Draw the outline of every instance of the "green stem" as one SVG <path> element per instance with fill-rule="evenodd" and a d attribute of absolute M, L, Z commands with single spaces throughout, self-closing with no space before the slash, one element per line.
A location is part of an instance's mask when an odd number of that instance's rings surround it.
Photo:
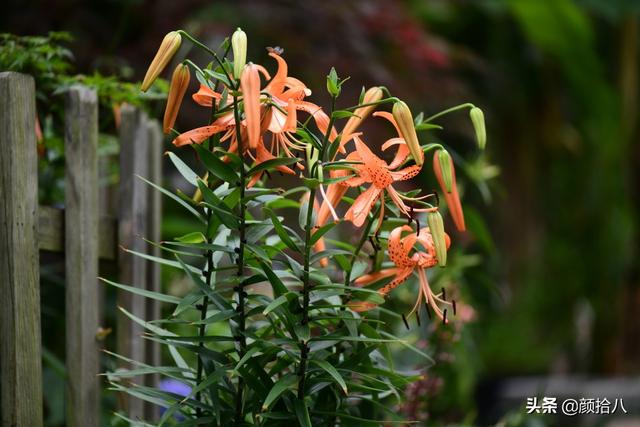
<path fill-rule="evenodd" d="M 310 261 L 312 245 L 310 244 L 313 226 L 313 216 L 316 193 L 316 189 L 312 188 L 309 193 L 305 229 L 304 259 L 303 274 L 303 287 L 302 291 L 303 297 L 303 314 L 302 325 L 308 325 L 309 319 L 309 314 L 310 292 L 311 288 L 310 279 Z M 336 97 L 333 95 L 331 103 L 331 113 L 328 127 L 323 139 L 318 161 L 314 165 L 307 164 L 308 178 L 316 177 L 317 173 L 317 167 L 324 159 L 334 121 L 333 114 L 335 107 Z M 298 388 L 298 399 L 303 400 L 305 397 L 305 390 L 306 372 L 309 349 L 307 342 L 301 341 L 300 345 L 301 359 L 298 373 L 299 377 Z"/>
<path fill-rule="evenodd" d="M 240 279 L 244 274 L 244 249 L 246 241 L 245 234 L 246 223 L 245 218 L 246 212 L 245 195 L 246 179 L 243 155 L 244 148 L 241 133 L 238 125 L 236 135 L 238 146 L 238 154 L 242 161 L 240 169 L 240 179 L 238 185 L 240 189 L 239 214 L 240 221 L 239 228 L 239 244 L 237 262 L 237 275 Z M 243 282 L 241 279 L 237 285 L 237 291 L 238 303 L 237 307 L 238 317 L 238 326 L 239 358 L 241 359 L 246 353 L 245 320 L 245 300 L 246 294 L 244 290 Z M 235 425 L 239 426 L 243 424 L 243 407 L 244 379 L 239 375 L 235 401 Z M 233 96 L 235 123 L 241 123 L 237 96 Z"/>
<path fill-rule="evenodd" d="M 311 232 L 313 228 L 313 212 L 316 193 L 316 189 L 310 189 L 305 228 L 304 264 L 303 269 L 303 308 L 302 306 L 303 314 L 302 325 L 308 325 L 309 319 L 308 315 L 310 299 L 310 262 L 311 246 L 310 242 L 311 238 Z M 307 360 L 309 350 L 307 342 L 301 341 L 300 344 L 301 357 L 299 373 L 298 392 L 298 398 L 303 400 L 305 396 L 305 387 Z"/>
<path fill-rule="evenodd" d="M 203 274 L 207 288 L 211 288 L 211 282 L 213 270 L 213 250 L 207 250 L 205 254 L 205 260 L 206 260 Z M 203 362 L 200 356 L 198 354 L 197 361 L 197 371 L 196 384 L 198 385 L 202 382 L 203 370 Z M 208 308 L 209 300 L 208 296 L 205 294 L 200 310 L 200 319 L 201 321 L 205 320 Z M 203 322 L 199 327 L 198 334 L 200 338 L 198 345 L 200 349 L 204 349 L 204 338 L 206 331 L 206 326 Z M 207 209 L 207 231 L 209 228 L 213 217 L 211 209 Z M 208 142 L 209 150 L 213 152 L 214 144 L 214 138 L 210 137 Z M 211 111 L 211 115 L 214 116 L 216 112 L 216 106 L 214 102 Z M 198 407 L 195 414 L 199 417 L 202 415 L 202 409 Z M 196 400 L 200 402 L 201 396 L 201 392 L 200 391 L 196 393 Z M 213 236 L 207 236 L 208 243 L 213 243 Z M 207 184 L 210 188 L 213 183 L 211 179 L 207 179 Z"/>
<path fill-rule="evenodd" d="M 469 103 L 465 103 L 450 108 L 442 111 L 424 119 L 423 122 L 429 122 L 437 118 L 450 113 L 453 112 L 463 109 L 468 108 L 473 108 L 474 106 L 473 104 Z"/>
<path fill-rule="evenodd" d="M 349 269 L 345 273 L 345 278 L 344 285 L 349 287 L 351 280 L 351 275 L 354 263 L 362 248 L 364 244 L 367 240 L 373 224 L 380 212 L 381 204 L 372 216 L 368 220 L 362 235 L 352 255 L 351 261 L 349 264 Z M 381 197 L 385 197 L 382 194 Z"/>
<path fill-rule="evenodd" d="M 211 49 L 207 46 L 202 43 L 185 31 L 183 30 L 177 30 L 180 35 L 185 37 L 198 47 L 204 50 L 208 53 L 213 56 L 213 57 L 222 69 L 230 84 L 233 80 L 228 73 L 224 64 L 219 57 L 216 52 Z"/>

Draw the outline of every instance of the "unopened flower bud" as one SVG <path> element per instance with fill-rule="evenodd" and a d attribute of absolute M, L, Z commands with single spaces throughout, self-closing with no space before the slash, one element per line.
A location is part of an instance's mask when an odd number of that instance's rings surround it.
<path fill-rule="evenodd" d="M 427 220 L 430 232 L 432 237 L 439 266 L 442 267 L 446 266 L 447 258 L 447 253 L 446 236 L 444 228 L 443 219 L 439 211 L 435 210 L 427 213 Z"/>
<path fill-rule="evenodd" d="M 445 150 L 438 150 L 436 154 L 439 165 L 442 172 L 442 178 L 444 185 L 444 190 L 449 194 L 452 190 L 453 180 L 452 163 L 450 154 Z"/>
<path fill-rule="evenodd" d="M 231 40 L 232 47 L 233 51 L 234 67 L 234 75 L 236 79 L 240 78 L 243 69 L 246 63 L 247 45 L 247 38 L 246 33 L 239 28 L 233 33 Z"/>
<path fill-rule="evenodd" d="M 305 148 L 306 150 L 306 155 L 307 167 L 309 168 L 309 172 L 312 172 L 316 167 L 316 178 L 322 179 L 322 165 L 317 165 L 319 157 L 319 150 L 311 144 L 307 144 Z"/>
<path fill-rule="evenodd" d="M 172 31 L 165 36 L 159 48 L 148 69 L 143 81 L 141 88 L 142 92 L 146 92 L 154 82 L 160 73 L 161 73 L 180 47 L 182 38 L 178 31 Z"/>
<path fill-rule="evenodd" d="M 484 150 L 486 143 L 486 132 L 484 116 L 483 111 L 477 107 L 472 107 L 469 113 L 475 131 L 478 147 L 482 150 Z"/>
<path fill-rule="evenodd" d="M 401 137 L 404 139 L 417 165 L 421 166 L 423 164 L 424 154 L 420 146 L 417 135 L 412 114 L 407 104 L 403 101 L 399 101 L 394 104 L 392 111 L 393 116 L 399 128 Z"/>
<path fill-rule="evenodd" d="M 457 229 L 460 231 L 464 231 L 466 229 L 464 216 L 456 183 L 455 171 L 451 157 L 447 155 L 442 159 L 444 160 L 448 159 L 448 161 L 443 161 L 441 164 L 440 157 L 443 150 L 439 150 L 434 153 L 433 164 L 434 173 L 443 192 L 451 216 Z M 446 188 L 446 179 L 451 179 L 451 185 L 450 190 Z"/>
<path fill-rule="evenodd" d="M 260 137 L 261 124 L 260 107 L 260 79 L 258 66 L 249 62 L 244 68 L 241 75 L 241 90 L 243 94 L 244 107 L 249 145 L 250 149 L 255 149 L 258 145 Z"/>
<path fill-rule="evenodd" d="M 173 127 L 183 98 L 190 82 L 190 74 L 189 67 L 184 64 L 178 64 L 173 73 L 169 90 L 168 97 L 163 120 L 163 130 L 165 134 L 169 133 Z"/>
<path fill-rule="evenodd" d="M 369 116 L 375 108 L 375 104 L 357 108 L 354 112 L 355 115 L 349 118 L 342 132 L 341 146 L 345 144 L 349 140 L 351 135 L 355 132 L 365 118 Z M 376 86 L 369 89 L 365 92 L 362 102 L 362 104 L 367 104 L 376 102 L 382 99 L 383 95 L 383 92 L 381 88 Z"/>

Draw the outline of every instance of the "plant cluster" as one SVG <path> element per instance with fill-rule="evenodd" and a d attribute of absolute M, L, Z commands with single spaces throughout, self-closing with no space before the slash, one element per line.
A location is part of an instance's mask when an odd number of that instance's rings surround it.
<path fill-rule="evenodd" d="M 185 39 L 208 54 L 212 61 L 202 67 L 187 59 L 178 64 L 172 75 L 163 124 L 165 132 L 174 134 L 173 145 L 193 148 L 205 172 L 197 173 L 172 151 L 168 155 L 178 171 L 194 189 L 194 196 L 171 192 L 155 183 L 146 182 L 178 203 L 202 225 L 197 229 L 172 241 L 154 242 L 174 259 L 156 258 L 139 252 L 134 254 L 184 271 L 194 286 L 183 298 L 107 281 L 118 288 L 175 305 L 172 315 L 163 319 L 143 320 L 122 309 L 123 313 L 146 328 L 145 338 L 164 343 L 173 362 L 167 366 L 151 366 L 113 354 L 131 367 L 108 373 L 113 389 L 164 407 L 159 425 L 343 425 L 378 425 L 384 420 L 403 422 L 402 414 L 390 409 L 389 401 L 401 402 L 404 388 L 420 378 L 420 373 L 395 366 L 390 346 L 400 344 L 429 362 L 429 355 L 388 331 L 380 313 L 404 319 L 419 314 L 423 305 L 434 324 L 449 323 L 457 314 L 456 302 L 430 286 L 429 277 L 436 266 L 445 267 L 451 239 L 445 231 L 440 195 L 411 186 L 412 179 L 431 165 L 455 227 L 464 232 L 465 222 L 452 157 L 441 143 L 421 144 L 418 132 L 441 128 L 432 121 L 449 112 L 468 108 L 479 146 L 483 150 L 486 139 L 482 110 L 468 103 L 429 117 L 412 114 L 408 105 L 381 87 L 364 88 L 356 105 L 338 109 L 337 104 L 344 82 L 332 68 L 326 79 L 331 101 L 328 111 L 310 101 L 311 91 L 301 80 L 291 76 L 281 48 L 268 48 L 268 56 L 277 63 L 274 74 L 261 65 L 246 61 L 247 36 L 239 29 L 215 51 L 183 31 L 173 31 L 164 38 L 141 86 L 148 91 Z M 204 126 L 180 133 L 172 129 L 194 72 L 200 88 L 191 98 L 210 112 L 211 120 Z M 383 306 L 391 291 L 416 276 L 419 284 L 413 309 L 406 316 L 390 311 Z M 383 141 L 361 130 L 364 120 L 385 121 L 395 136 Z M 148 387 L 128 381 L 133 376 L 158 373 L 173 384 L 169 387 Z M 349 225 L 358 239 L 336 239 L 336 225 Z M 276 184 L 276 173 L 290 176 L 286 188 Z M 172 332 L 177 325 L 190 332 Z M 126 421 L 147 425 L 119 414 Z"/>

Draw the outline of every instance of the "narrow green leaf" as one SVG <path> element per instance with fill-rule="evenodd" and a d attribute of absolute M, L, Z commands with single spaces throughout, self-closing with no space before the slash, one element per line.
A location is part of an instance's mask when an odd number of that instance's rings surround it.
<path fill-rule="evenodd" d="M 166 154 L 168 155 L 170 159 L 176 167 L 179 172 L 188 182 L 194 186 L 197 186 L 198 175 L 187 165 L 176 155 L 172 152 L 168 151 Z"/>
<path fill-rule="evenodd" d="M 293 401 L 294 407 L 299 423 L 301 427 L 312 427 L 312 426 L 309 414 L 308 409 L 304 400 L 294 399 Z"/>
<path fill-rule="evenodd" d="M 278 380 L 273 386 L 269 392 L 262 406 L 262 411 L 266 410 L 286 391 L 297 382 L 297 376 L 293 374 L 287 374 Z"/>
<path fill-rule="evenodd" d="M 346 396 L 348 392 L 347 386 L 344 380 L 340 374 L 336 369 L 336 368 L 326 361 L 324 360 L 320 360 L 312 359 L 311 362 L 317 365 L 322 369 L 328 373 L 340 386 Z"/>
<path fill-rule="evenodd" d="M 188 203 L 184 200 L 175 194 L 147 180 L 139 175 L 135 175 L 149 185 L 171 198 L 197 217 L 201 222 L 206 223 L 206 222 L 200 213 L 196 210 Z"/>
<path fill-rule="evenodd" d="M 301 252 L 300 250 L 291 238 L 285 229 L 280 221 L 272 210 L 268 208 L 264 208 L 265 211 L 269 216 L 279 237 L 284 244 L 291 249 L 297 252 Z"/>
<path fill-rule="evenodd" d="M 113 286 L 127 291 L 136 294 L 149 298 L 164 302 L 175 304 L 179 304 L 181 301 L 181 299 L 174 296 L 164 294 L 144 289 L 126 285 L 114 282 L 104 278 L 98 278 L 102 281 Z"/>
<path fill-rule="evenodd" d="M 228 165 L 211 152 L 204 147 L 197 144 L 193 146 L 204 164 L 211 174 L 222 180 L 231 184 L 232 185 L 236 185 L 238 180 L 238 174 Z"/>
<path fill-rule="evenodd" d="M 282 295 L 273 300 L 263 311 L 263 315 L 267 315 L 281 305 L 287 302 L 288 301 L 287 297 L 289 293 Z"/>
<path fill-rule="evenodd" d="M 265 161 L 255 166 L 248 171 L 246 175 L 248 177 L 252 176 L 260 172 L 267 170 L 276 168 L 278 166 L 287 166 L 301 161 L 301 159 L 295 158 L 283 157 L 285 158 L 276 158 Z"/>
<path fill-rule="evenodd" d="M 192 232 L 175 239 L 176 240 L 182 243 L 201 243 L 206 242 L 206 237 L 200 232 Z"/>

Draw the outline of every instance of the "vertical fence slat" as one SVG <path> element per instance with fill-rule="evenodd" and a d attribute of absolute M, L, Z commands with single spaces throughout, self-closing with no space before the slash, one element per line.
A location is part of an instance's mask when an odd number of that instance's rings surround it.
<path fill-rule="evenodd" d="M 98 136 L 98 107 L 96 91 L 76 85 L 67 92 L 65 110 L 65 159 L 66 163 L 65 192 L 66 335 L 66 363 L 67 369 L 66 398 L 67 426 L 99 426 L 100 404 L 99 353 L 96 335 L 99 322 L 98 271 L 98 168 L 97 156 Z"/>
<path fill-rule="evenodd" d="M 0 73 L 0 161 L 0 299 L 2 306 L 0 313 L 0 400 L 2 426 L 42 426 L 42 388 L 40 311 L 38 233 L 37 166 L 35 131 L 35 85 L 32 77 L 10 72 Z"/>
<path fill-rule="evenodd" d="M 163 134 L 159 123 L 155 120 L 148 120 L 147 125 L 148 129 L 149 151 L 148 163 L 149 167 L 148 177 L 150 181 L 160 185 L 162 177 L 162 152 Z M 159 242 L 161 238 L 161 223 L 162 215 L 161 192 L 150 190 L 148 194 L 148 238 L 154 242 Z M 160 265 L 158 263 L 148 262 L 148 289 L 157 292 L 161 291 Z M 146 350 L 146 363 L 155 366 L 161 366 L 161 352 L 160 343 L 148 339 Z M 159 319 L 161 307 L 159 301 L 148 299 L 146 319 Z M 148 420 L 156 420 L 158 413 L 158 408 L 154 405 L 147 405 L 147 412 L 146 416 Z M 157 386 L 158 375 L 147 375 L 147 385 L 152 387 Z M 157 257 L 161 256 L 160 248 L 153 246 L 149 248 L 150 254 Z"/>
<path fill-rule="evenodd" d="M 143 239 L 147 234 L 147 197 L 148 185 L 134 175 L 148 176 L 148 133 L 146 123 L 146 115 L 129 105 L 124 105 L 121 110 L 120 145 L 120 166 L 118 239 L 120 246 L 138 252 L 146 253 L 147 245 Z M 118 315 L 117 330 L 118 353 L 137 361 L 145 361 L 145 342 L 141 336 L 145 329 L 122 314 Z M 145 260 L 121 250 L 118 258 L 119 282 L 146 289 L 147 275 L 147 266 Z M 141 319 L 145 319 L 146 313 L 145 300 L 142 296 L 120 291 L 118 295 L 118 305 Z M 122 407 L 134 419 L 144 417 L 144 404 L 141 400 L 122 395 Z M 136 383 L 141 379 L 135 379 Z"/>

